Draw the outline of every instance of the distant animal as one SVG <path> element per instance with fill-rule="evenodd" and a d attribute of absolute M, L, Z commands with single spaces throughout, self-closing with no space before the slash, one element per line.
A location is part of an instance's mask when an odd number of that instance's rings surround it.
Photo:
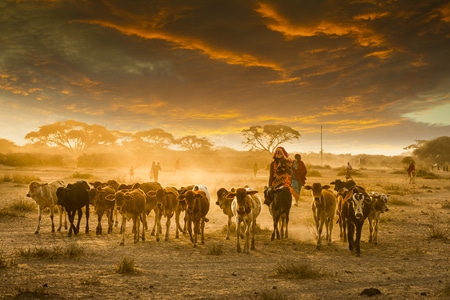
<path fill-rule="evenodd" d="M 277 239 L 281 239 L 288 238 L 288 231 L 289 217 L 290 211 L 292 204 L 292 195 L 288 187 L 283 186 L 280 188 L 275 188 L 271 187 L 264 187 L 264 204 L 266 204 L 273 219 L 273 226 L 274 228 L 272 233 L 271 240 Z M 281 225 L 280 231 L 278 228 L 279 223 Z"/>
<path fill-rule="evenodd" d="M 345 197 L 342 209 L 342 216 L 347 223 L 347 235 L 349 247 L 350 251 L 360 257 L 360 243 L 362 228 L 366 218 L 370 215 L 372 208 L 371 199 L 365 189 L 359 186 L 355 186 L 350 188 Z"/>
<path fill-rule="evenodd" d="M 47 183 L 39 183 L 34 181 L 29 184 L 29 190 L 26 196 L 31 198 L 35 201 L 38 206 L 38 223 L 35 232 L 37 235 L 40 231 L 40 224 L 42 217 L 42 212 L 47 206 L 50 211 L 50 216 L 52 227 L 51 232 L 55 232 L 54 217 L 54 207 L 57 206 L 59 211 L 59 217 L 60 221 L 57 230 L 58 231 L 62 230 L 61 229 L 64 217 L 64 226 L 67 230 L 67 219 L 63 207 L 57 204 L 57 199 L 56 190 L 60 187 L 64 187 L 65 183 L 62 181 L 54 181 Z"/>
<path fill-rule="evenodd" d="M 332 241 L 332 233 L 334 218 L 336 211 L 337 200 L 335 195 L 332 191 L 328 190 L 331 186 L 327 185 L 322 186 L 321 183 L 313 183 L 312 186 L 307 184 L 304 188 L 311 191 L 312 196 L 313 200 L 311 205 L 316 227 L 317 233 L 317 249 L 320 249 L 322 236 L 323 225 L 325 225 L 326 231 L 326 240 L 329 245 Z"/>
<path fill-rule="evenodd" d="M 156 195 L 157 206 L 156 223 L 157 221 L 156 237 L 156 241 L 160 242 L 161 222 L 161 218 L 164 216 L 166 219 L 166 225 L 165 240 L 168 241 L 169 240 L 169 236 L 171 221 L 172 216 L 175 215 L 175 224 L 179 223 L 180 214 L 178 209 L 179 203 L 178 195 L 179 196 L 178 190 L 174 187 L 167 187 L 165 188 L 159 188 L 156 192 L 152 191 L 148 192 L 151 196 Z M 179 238 L 179 229 L 176 225 L 176 238 Z"/>
<path fill-rule="evenodd" d="M 79 232 L 82 213 L 82 208 L 85 208 L 86 226 L 85 233 L 89 233 L 89 196 L 88 191 L 90 188 L 86 181 L 77 181 L 77 182 L 68 184 L 66 187 L 59 187 L 56 192 L 58 200 L 58 204 L 63 206 L 67 212 L 70 224 L 70 227 L 68 233 L 68 237 L 72 236 L 72 231 L 76 236 Z M 74 224 L 75 213 L 78 213 L 78 219 L 76 227 Z"/>
<path fill-rule="evenodd" d="M 232 223 L 233 225 L 233 219 L 234 215 L 231 206 L 235 196 L 235 191 L 233 190 L 229 191 L 225 188 L 220 188 L 217 192 L 217 199 L 216 203 L 227 217 L 227 230 L 226 239 L 229 240 L 230 238 L 231 228 Z"/>
<path fill-rule="evenodd" d="M 88 190 L 90 204 L 94 206 L 98 217 L 98 223 L 96 229 L 96 234 L 101 236 L 102 232 L 102 226 L 101 222 L 103 216 L 105 213 L 108 221 L 108 233 L 112 233 L 113 223 L 114 225 L 113 215 L 115 211 L 115 203 L 114 199 L 107 200 L 106 195 L 114 195 L 116 191 L 114 187 L 107 185 L 105 186 L 99 186 L 96 188 L 92 188 Z"/>
<path fill-rule="evenodd" d="M 194 247 L 198 246 L 197 245 L 197 238 L 200 233 L 201 236 L 201 244 L 204 245 L 204 231 L 205 223 L 209 220 L 205 217 L 209 211 L 210 206 L 210 202 L 205 192 L 202 190 L 196 189 L 198 190 L 190 190 L 185 193 L 186 207 L 186 212 L 187 230 Z M 193 235 L 192 232 L 192 226 L 193 228 Z"/>
<path fill-rule="evenodd" d="M 374 244 L 378 244 L 378 238 L 377 240 L 379 222 L 383 213 L 389 211 L 388 205 L 388 201 L 389 195 L 387 194 L 375 192 L 370 192 L 368 193 L 372 200 L 372 208 L 370 213 L 368 217 L 369 229 L 369 242 L 373 242 Z"/>
<path fill-rule="evenodd" d="M 146 196 L 144 190 L 137 188 L 130 191 L 117 191 L 113 196 L 117 207 L 119 208 L 119 211 L 122 216 L 122 221 L 121 230 L 122 236 L 121 240 L 120 245 L 124 245 L 125 241 L 125 237 L 126 221 L 131 219 L 133 222 L 132 232 L 134 233 L 134 243 L 137 243 L 139 241 L 140 229 L 140 221 L 144 224 L 146 216 L 145 210 L 146 200 Z M 145 241 L 145 230 L 146 229 L 142 228 L 142 241 Z M 108 195 L 107 198 L 111 199 L 111 195 Z"/>
<path fill-rule="evenodd" d="M 344 188 L 348 189 L 356 185 L 356 183 L 355 181 L 351 179 L 352 180 L 343 181 L 339 179 L 337 179 L 329 184 L 334 185 L 334 189 L 335 191 L 339 191 Z"/>
<path fill-rule="evenodd" d="M 256 219 L 260 214 L 262 207 L 262 202 L 257 190 L 247 187 L 245 188 L 238 188 L 234 194 L 235 198 L 232 203 L 231 208 L 235 217 L 236 223 L 237 249 L 237 253 L 241 252 L 240 240 L 241 234 L 241 229 L 244 236 L 244 246 L 243 253 L 249 254 L 250 250 L 255 250 L 255 233 Z M 251 241 L 251 248 L 250 245 L 250 239 Z"/>

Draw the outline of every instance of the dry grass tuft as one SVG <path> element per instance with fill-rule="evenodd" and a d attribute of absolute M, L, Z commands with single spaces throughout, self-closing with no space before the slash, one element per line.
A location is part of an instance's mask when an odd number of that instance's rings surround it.
<path fill-rule="evenodd" d="M 36 247 L 21 248 L 17 250 L 19 255 L 25 258 L 46 258 L 51 259 L 67 257 L 70 258 L 74 258 L 79 257 L 84 255 L 85 251 L 83 247 L 77 244 L 73 243 L 74 244 L 70 244 L 63 248 L 63 247 L 57 245 L 49 247 L 40 247 L 34 246 Z"/>
<path fill-rule="evenodd" d="M 292 279 L 309 279 L 318 278 L 324 276 L 320 271 L 316 269 L 308 263 L 292 262 L 287 262 L 285 263 L 279 263 L 276 268 L 276 271 L 278 275 Z"/>
<path fill-rule="evenodd" d="M 124 257 L 120 263 L 116 266 L 116 272 L 120 274 L 132 274 L 136 272 L 137 272 L 135 265 L 135 261 L 134 258 L 132 258 Z"/>

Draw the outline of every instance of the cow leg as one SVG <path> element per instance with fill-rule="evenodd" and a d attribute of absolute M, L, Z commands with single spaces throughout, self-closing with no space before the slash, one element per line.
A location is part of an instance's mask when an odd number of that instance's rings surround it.
<path fill-rule="evenodd" d="M 75 210 L 71 210 L 73 211 L 68 212 L 69 224 L 70 224 L 68 234 L 69 237 L 73 236 L 72 235 L 72 231 L 76 232 L 76 229 L 74 225 L 74 219 L 76 211 Z"/>
<path fill-rule="evenodd" d="M 201 220 L 195 219 L 194 220 L 194 247 L 196 247 L 197 246 L 199 230 L 199 221 Z"/>
<path fill-rule="evenodd" d="M 204 245 L 204 232 L 205 222 L 205 218 L 202 218 L 201 221 L 201 244 Z"/>
<path fill-rule="evenodd" d="M 145 212 L 141 214 L 141 222 L 143 222 L 142 219 L 146 222 L 144 223 L 147 223 L 146 219 L 146 215 Z M 143 227 L 142 230 L 142 234 L 141 238 L 144 243 L 145 240 L 145 231 Z"/>
<path fill-rule="evenodd" d="M 116 208 L 114 211 L 115 220 L 114 224 L 115 222 L 114 226 L 117 227 L 118 227 L 118 211 Z"/>
<path fill-rule="evenodd" d="M 108 234 L 112 233 L 113 223 L 114 222 L 113 218 L 114 208 L 112 208 L 107 212 L 108 214 L 107 213 L 108 225 Z"/>
<path fill-rule="evenodd" d="M 373 240 L 373 223 L 374 221 L 372 217 L 369 217 L 368 219 L 369 231 L 369 236 L 368 241 L 370 244 Z"/>
<path fill-rule="evenodd" d="M 317 244 L 316 249 L 320 249 L 321 245 L 322 233 L 324 223 L 324 219 L 322 217 L 319 221 L 319 226 L 317 232 Z"/>
<path fill-rule="evenodd" d="M 124 246 L 125 238 L 125 232 L 126 224 L 126 220 L 124 216 L 122 216 L 121 230 L 120 231 L 122 235 L 121 241 L 120 242 L 120 246 Z"/>
<path fill-rule="evenodd" d="M 80 225 L 81 221 L 82 214 L 82 210 L 80 207 L 78 210 L 77 208 L 78 216 L 77 225 L 74 229 L 74 233 L 76 236 L 79 232 Z M 75 212 L 74 210 L 74 214 L 75 216 Z"/>
<path fill-rule="evenodd" d="M 134 240 L 135 245 L 139 240 L 139 229 L 140 227 L 139 216 L 133 218 Z"/>
<path fill-rule="evenodd" d="M 168 241 L 169 239 L 169 234 L 171 222 L 171 217 L 168 216 L 166 220 L 166 226 L 165 241 Z"/>
<path fill-rule="evenodd" d="M 239 218 L 237 216 L 236 218 L 236 229 L 237 245 L 237 252 L 240 253 L 241 253 L 240 238 L 241 222 Z"/>
<path fill-rule="evenodd" d="M 68 226 L 67 225 L 67 218 L 66 213 L 64 209 L 61 205 L 58 205 L 59 219 L 59 227 L 57 229 L 58 232 L 61 231 L 63 222 L 64 220 L 64 227 L 67 231 Z"/>
<path fill-rule="evenodd" d="M 245 226 L 245 232 L 244 249 L 244 253 L 249 254 L 250 252 L 250 246 L 249 248 L 250 242 L 250 230 L 251 222 L 250 222 L 247 220 L 246 219 Z"/>
<path fill-rule="evenodd" d="M 231 239 L 230 238 L 230 236 L 232 221 L 232 217 L 230 216 L 228 216 L 227 229 L 226 241 L 227 240 Z"/>
<path fill-rule="evenodd" d="M 158 209 L 155 215 L 156 230 L 155 235 L 156 233 L 156 241 L 159 242 L 160 240 L 160 235 L 162 230 L 161 225 L 161 214 Z"/>
<path fill-rule="evenodd" d="M 332 234 L 334 219 L 335 218 L 331 217 L 327 219 L 327 240 L 328 244 L 331 244 L 332 242 Z"/>
<path fill-rule="evenodd" d="M 255 230 L 255 221 L 252 221 L 251 224 L 251 236 L 252 234 L 251 241 L 251 250 L 256 250 L 255 245 L 255 240 L 254 236 Z"/>
<path fill-rule="evenodd" d="M 347 231 L 348 239 L 349 249 L 353 254 L 354 248 L 354 227 L 355 227 L 353 223 L 349 222 L 347 224 Z"/>
<path fill-rule="evenodd" d="M 191 242 L 194 243 L 194 241 L 192 233 L 192 223 L 191 218 L 189 215 L 187 218 L 187 230 L 189 234 Z M 195 232 L 194 233 L 195 235 Z"/>
<path fill-rule="evenodd" d="M 42 216 L 42 210 L 41 206 L 38 206 L 38 222 L 35 232 L 35 234 L 38 234 L 40 230 L 40 224 Z"/>
<path fill-rule="evenodd" d="M 277 235 L 278 237 L 278 220 L 275 218 L 273 218 L 273 228 L 274 228 L 272 233 L 271 240 L 272 241 L 274 240 Z"/>
<path fill-rule="evenodd" d="M 378 244 L 377 240 L 378 228 L 379 218 L 378 216 L 375 220 L 374 232 L 373 236 L 373 240 L 374 244 Z"/>
<path fill-rule="evenodd" d="M 356 255 L 359 256 L 360 256 L 360 244 L 361 234 L 362 228 L 364 221 L 362 222 L 358 222 L 355 227 L 356 227 L 356 232 L 355 245 Z"/>
<path fill-rule="evenodd" d="M 86 207 L 86 213 L 85 211 L 86 219 L 86 224 L 85 233 L 88 234 L 89 232 L 89 218 L 90 214 L 89 209 L 89 204 L 87 204 Z M 80 212 L 81 214 L 81 210 L 80 208 Z M 81 220 L 81 215 L 80 218 Z"/>
<path fill-rule="evenodd" d="M 101 223 L 102 215 L 100 214 L 98 214 L 98 224 L 96 228 L 96 235 L 101 235 L 102 233 L 102 228 Z"/>
<path fill-rule="evenodd" d="M 180 217 L 180 213 L 179 212 L 175 212 L 175 219 L 176 227 L 175 225 L 176 229 L 176 238 L 179 238 L 179 231 L 181 231 L 181 227 L 179 221 Z"/>

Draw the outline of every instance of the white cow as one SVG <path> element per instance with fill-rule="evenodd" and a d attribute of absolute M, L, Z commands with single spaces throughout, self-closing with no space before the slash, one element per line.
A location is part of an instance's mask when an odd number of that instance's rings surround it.
<path fill-rule="evenodd" d="M 47 206 L 50 210 L 50 217 L 52 225 L 52 232 L 55 232 L 54 220 L 54 208 L 57 204 L 58 199 L 56 195 L 56 190 L 60 187 L 64 187 L 65 183 L 62 181 L 54 181 L 47 183 L 39 183 L 34 181 L 29 184 L 29 190 L 26 196 L 31 198 L 37 202 L 38 208 L 38 224 L 34 234 L 38 234 L 40 230 L 40 223 L 42 216 L 42 212 Z M 58 206 L 59 213 L 60 219 L 59 226 L 57 230 L 60 231 L 62 226 L 62 220 L 64 214 L 64 226 L 67 230 L 67 218 L 63 208 L 59 204 Z"/>

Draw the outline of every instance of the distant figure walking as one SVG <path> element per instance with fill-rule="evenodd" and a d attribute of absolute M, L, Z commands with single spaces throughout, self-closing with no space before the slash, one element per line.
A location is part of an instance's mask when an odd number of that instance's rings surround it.
<path fill-rule="evenodd" d="M 253 168 L 254 173 L 254 177 L 256 177 L 258 169 L 258 165 L 257 162 L 255 162 Z"/>
<path fill-rule="evenodd" d="M 299 201 L 302 188 L 305 185 L 306 181 L 306 177 L 307 171 L 306 166 L 302 160 L 300 154 L 295 154 L 295 159 L 292 165 L 292 181 L 291 185 L 293 189 L 293 194 L 295 201 L 295 206 L 298 206 Z"/>
<path fill-rule="evenodd" d="M 411 161 L 407 169 L 407 172 L 410 179 L 409 184 L 415 184 L 416 171 L 414 162 L 412 161 Z"/>
<path fill-rule="evenodd" d="M 136 168 L 132 167 L 131 167 L 129 171 L 130 181 L 131 182 L 133 182 L 134 178 L 134 169 Z"/>
<path fill-rule="evenodd" d="M 150 178 L 153 179 L 154 182 L 158 182 L 159 171 L 161 171 L 161 167 L 159 161 L 156 165 L 153 161 L 151 168 L 150 174 Z"/>
<path fill-rule="evenodd" d="M 350 163 L 351 162 L 348 162 L 346 168 L 346 180 L 353 180 L 351 173 L 352 175 L 352 167 Z"/>

